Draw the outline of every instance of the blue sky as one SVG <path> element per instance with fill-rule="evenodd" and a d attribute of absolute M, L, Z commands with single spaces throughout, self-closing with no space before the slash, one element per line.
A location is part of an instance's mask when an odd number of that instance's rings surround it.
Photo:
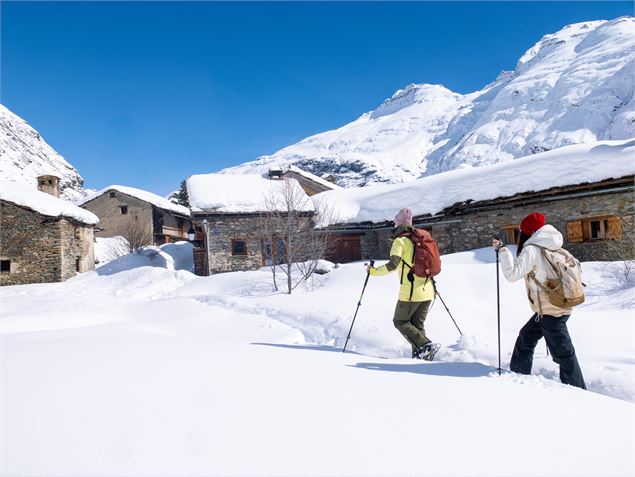
<path fill-rule="evenodd" d="M 411 83 L 439 83 L 462 94 L 482 88 L 503 69 L 512 70 L 518 58 L 545 34 L 555 32 L 568 23 L 633 15 L 633 2 L 458 2 L 350 3 L 74 2 L 13 2 L 1 1 L 1 102 L 26 120 L 84 176 L 87 187 L 100 188 L 113 183 L 134 186 L 165 195 L 176 188 L 181 179 L 195 173 L 211 172 L 268 154 L 308 136 L 346 124 L 378 105 L 395 91 Z"/>

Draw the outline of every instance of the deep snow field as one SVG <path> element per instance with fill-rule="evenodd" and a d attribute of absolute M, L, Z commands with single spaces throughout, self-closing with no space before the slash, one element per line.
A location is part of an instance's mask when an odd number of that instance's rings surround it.
<path fill-rule="evenodd" d="M 543 340 L 537 347 L 532 377 L 497 371 L 496 276 L 493 251 L 487 249 L 445 256 L 438 289 L 464 334 L 462 339 L 440 301 L 435 303 L 425 325 L 430 338 L 444 345 L 433 363 L 409 359 L 410 348 L 391 324 L 398 286 L 397 275 L 370 278 L 345 355 L 341 352 L 365 277 L 362 262 L 335 267 L 292 295 L 273 291 L 269 270 L 198 277 L 189 272 L 187 243 L 124 257 L 62 283 L 4 287 L 0 291 L 1 383 L 0 397 L 0 475 L 112 476 L 117 475 L 385 475 L 509 475 L 632 476 L 635 472 L 635 377 L 634 328 L 635 288 L 623 279 L 618 263 L 584 263 L 588 301 L 574 311 L 569 327 L 589 392 L 559 384 L 557 367 L 547 355 Z M 506 283 L 501 274 L 502 366 L 507 368 L 516 333 L 531 315 L 522 282 Z"/>

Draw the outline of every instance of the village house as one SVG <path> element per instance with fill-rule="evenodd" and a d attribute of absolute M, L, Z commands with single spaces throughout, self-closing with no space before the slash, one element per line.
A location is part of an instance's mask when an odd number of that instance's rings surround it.
<path fill-rule="evenodd" d="M 595 147 L 574 146 L 492 166 L 452 171 L 401 184 L 342 190 L 316 196 L 340 209 L 338 223 L 333 223 L 327 228 L 332 235 L 332 245 L 328 259 L 335 262 L 346 262 L 369 259 L 388 259 L 394 215 L 402 207 L 412 208 L 414 226 L 428 229 L 438 243 L 441 253 L 450 253 L 490 246 L 493 237 L 501 237 L 506 243 L 515 244 L 518 238 L 520 220 L 529 213 L 538 211 L 546 215 L 547 221 L 563 233 L 565 247 L 581 260 L 625 260 L 635 258 L 633 242 L 634 220 L 635 141 Z"/>
<path fill-rule="evenodd" d="M 36 190 L 26 185 L 2 181 L 0 185 L 0 285 L 9 285 L 65 281 L 78 273 L 95 269 L 93 229 L 98 222 L 98 218 L 92 213 L 59 198 L 59 178 L 52 175 L 38 177 L 38 187 L 42 190 Z"/>
<path fill-rule="evenodd" d="M 95 234 L 98 237 L 108 237 L 121 236 L 138 245 L 156 245 L 188 239 L 188 232 L 191 226 L 189 209 L 150 192 L 131 187 L 116 185 L 111 185 L 91 195 L 80 203 L 81 207 L 92 212 L 99 217 L 100 225 Z"/>
<path fill-rule="evenodd" d="M 196 232 L 194 253 L 195 271 L 196 275 L 207 275 L 222 272 L 258 269 L 273 262 L 282 260 L 283 247 L 279 240 L 263 237 L 263 214 L 272 211 L 283 212 L 287 210 L 280 196 L 291 189 L 297 201 L 299 213 L 313 215 L 313 205 L 306 192 L 307 182 L 302 188 L 300 182 L 294 178 L 272 174 L 265 177 L 254 174 L 239 175 L 227 174 L 203 174 L 191 176 L 187 181 L 187 186 L 192 215 L 192 221 Z"/>

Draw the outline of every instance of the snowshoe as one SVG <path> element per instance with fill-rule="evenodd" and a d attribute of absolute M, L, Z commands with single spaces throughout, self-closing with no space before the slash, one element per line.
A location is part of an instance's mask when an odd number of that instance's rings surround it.
<path fill-rule="evenodd" d="M 441 345 L 437 343 L 428 343 L 421 348 L 420 348 L 418 353 L 415 359 L 420 359 L 429 361 L 433 360 Z"/>

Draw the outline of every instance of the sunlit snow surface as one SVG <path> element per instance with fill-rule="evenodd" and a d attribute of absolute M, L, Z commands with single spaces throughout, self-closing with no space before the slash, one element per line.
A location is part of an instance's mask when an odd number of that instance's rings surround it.
<path fill-rule="evenodd" d="M 339 266 L 290 296 L 273 290 L 268 270 L 199 277 L 179 268 L 192 267 L 181 247 L 119 259 L 63 283 L 5 287 L 1 288 L 1 475 L 612 475 L 633 475 L 633 324 L 634 290 L 617 263 L 584 263 L 588 302 L 576 309 L 568 324 L 590 392 L 559 384 L 556 365 L 546 355 L 543 341 L 537 347 L 533 376 L 497 375 L 496 276 L 491 249 L 446 256 L 438 288 L 464 334 L 462 339 L 440 301 L 435 303 L 427 321 L 428 336 L 443 345 L 436 362 L 426 363 L 410 359 L 408 346 L 391 324 L 398 286 L 396 275 L 370 279 L 345 354 L 341 353 L 365 277 L 362 262 Z M 516 333 L 531 314 L 521 282 L 501 282 L 502 366 L 506 369 Z M 540 458 L 527 458 L 528 449 L 541 448 Z"/>

